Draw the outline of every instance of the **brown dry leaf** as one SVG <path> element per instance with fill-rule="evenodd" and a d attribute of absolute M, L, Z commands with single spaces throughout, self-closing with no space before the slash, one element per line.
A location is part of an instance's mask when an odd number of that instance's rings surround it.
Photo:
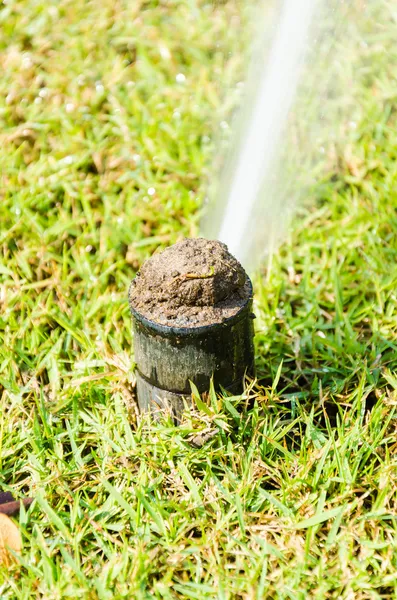
<path fill-rule="evenodd" d="M 22 540 L 20 532 L 18 528 L 9 517 L 3 514 L 0 514 L 0 564 L 4 564 L 8 567 L 13 560 L 13 556 L 8 550 L 12 550 L 17 553 L 20 553 L 22 549 Z"/>

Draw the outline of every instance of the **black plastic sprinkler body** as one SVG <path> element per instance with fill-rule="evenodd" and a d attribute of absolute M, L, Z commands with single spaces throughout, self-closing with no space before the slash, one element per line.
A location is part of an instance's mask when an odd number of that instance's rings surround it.
<path fill-rule="evenodd" d="M 200 393 L 208 392 L 213 377 L 215 389 L 223 388 L 234 394 L 241 393 L 243 389 L 245 376 L 254 377 L 254 353 L 253 338 L 254 332 L 252 306 L 252 283 L 239 264 L 245 279 L 239 281 L 240 290 L 244 290 L 244 297 L 238 296 L 234 307 L 230 302 L 224 312 L 231 315 L 211 323 L 207 316 L 205 325 L 191 326 L 189 317 L 178 317 L 174 326 L 170 324 L 166 316 L 161 323 L 149 317 L 146 310 L 137 307 L 134 292 L 137 282 L 132 282 L 129 295 L 130 305 L 133 321 L 138 403 L 140 410 L 155 413 L 161 410 L 168 410 L 178 422 L 185 405 L 191 403 L 191 387 L 190 382 L 194 383 Z M 186 275 L 181 274 L 178 283 L 181 287 L 186 281 Z M 213 308 L 219 312 L 225 304 L 225 300 Z M 205 282 L 205 285 L 216 285 L 216 282 Z M 162 275 L 166 288 L 168 279 Z M 203 279 L 203 275 L 197 275 L 195 280 Z M 200 320 L 200 308 L 199 313 L 195 322 Z M 191 308 L 184 309 L 189 315 Z M 169 280 L 174 281 L 177 275 Z M 187 242 L 195 243 L 195 239 Z M 195 287 L 201 283 L 196 281 Z"/>

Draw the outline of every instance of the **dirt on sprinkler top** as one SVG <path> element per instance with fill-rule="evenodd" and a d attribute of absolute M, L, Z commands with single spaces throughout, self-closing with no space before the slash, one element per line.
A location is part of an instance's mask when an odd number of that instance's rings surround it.
<path fill-rule="evenodd" d="M 162 325 L 177 327 L 198 327 L 221 322 L 235 315 L 246 302 L 251 292 L 251 288 L 248 277 L 240 263 L 229 253 L 226 245 L 218 241 L 211 241 L 201 238 L 183 240 L 153 256 L 145 262 L 130 287 L 129 298 L 131 307 L 145 317 Z"/>

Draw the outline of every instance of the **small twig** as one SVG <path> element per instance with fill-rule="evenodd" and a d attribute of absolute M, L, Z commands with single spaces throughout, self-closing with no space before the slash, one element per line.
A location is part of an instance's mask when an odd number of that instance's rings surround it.
<path fill-rule="evenodd" d="M 13 496 L 10 492 L 0 492 L 0 514 L 3 514 L 11 516 L 15 515 L 20 509 L 20 500 L 15 500 Z M 22 501 L 23 505 L 27 508 L 33 501 L 33 498 L 23 498 Z"/>
<path fill-rule="evenodd" d="M 168 287 L 173 284 L 176 280 L 199 279 L 204 279 L 213 277 L 215 273 L 214 272 L 214 268 L 213 265 L 210 269 L 209 273 L 205 274 L 191 273 L 182 274 L 175 277 L 173 279 L 168 285 L 167 287 Z"/>
<path fill-rule="evenodd" d="M 207 274 L 202 274 L 188 273 L 181 277 L 184 277 L 188 279 L 204 279 L 209 278 L 214 276 L 214 269 L 213 265 L 210 269 L 210 272 Z"/>

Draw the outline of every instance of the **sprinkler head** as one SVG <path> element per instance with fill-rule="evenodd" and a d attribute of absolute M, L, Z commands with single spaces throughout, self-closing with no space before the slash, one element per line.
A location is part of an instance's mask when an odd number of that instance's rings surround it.
<path fill-rule="evenodd" d="M 138 403 L 140 410 L 156 412 L 166 409 L 171 411 L 175 420 L 179 420 L 186 402 L 191 403 L 191 381 L 200 393 L 208 392 L 212 378 L 216 389 L 224 388 L 235 394 L 243 391 L 244 376 L 254 376 L 253 320 L 252 307 L 252 284 L 244 269 L 221 242 L 199 238 L 183 240 L 161 253 L 153 255 L 144 265 L 130 285 L 129 300 L 133 321 Z"/>

